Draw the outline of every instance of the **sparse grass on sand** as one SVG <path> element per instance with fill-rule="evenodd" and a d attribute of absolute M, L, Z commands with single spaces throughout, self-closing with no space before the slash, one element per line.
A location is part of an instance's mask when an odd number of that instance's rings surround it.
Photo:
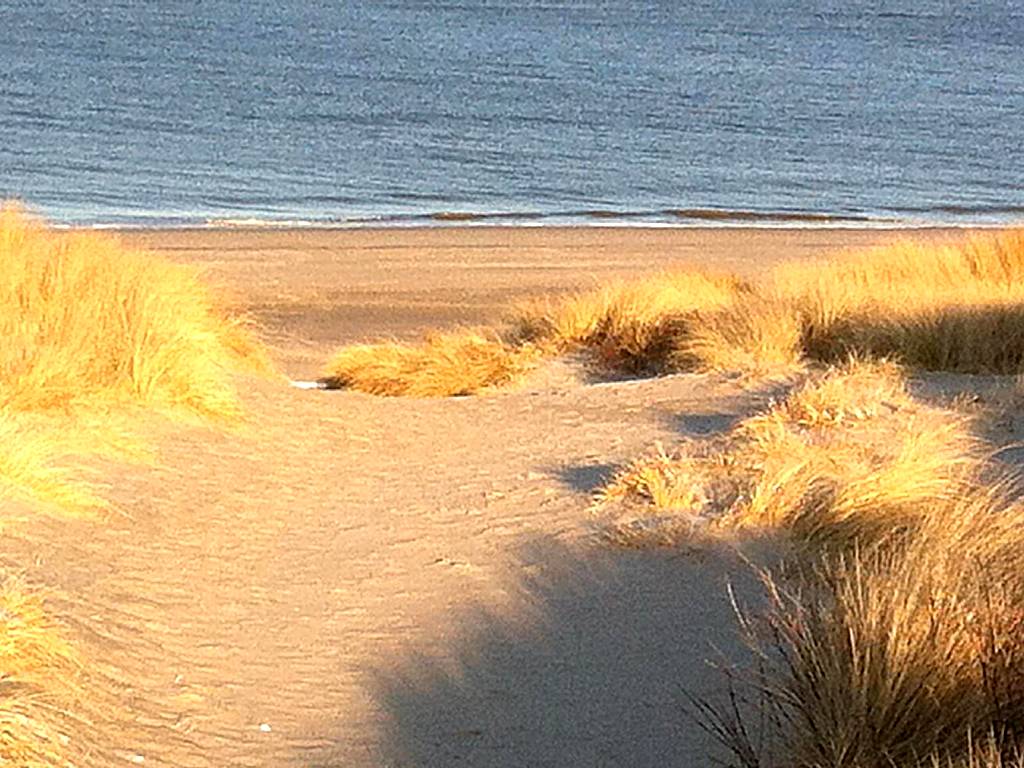
<path fill-rule="evenodd" d="M 908 241 L 826 263 L 785 265 L 766 287 L 695 273 L 655 276 L 563 298 L 539 300 L 517 310 L 501 338 L 507 351 L 526 340 L 545 355 L 586 350 L 599 365 L 632 372 L 721 371 L 790 373 L 825 363 L 782 401 L 742 421 L 726 435 L 664 448 L 622 470 L 604 490 L 600 502 L 627 514 L 609 528 L 612 540 L 628 546 L 668 545 L 740 531 L 783 532 L 800 545 L 800 566 L 766 578 L 768 609 L 742 621 L 757 671 L 731 673 L 732 695 L 724 704 L 697 703 L 704 722 L 741 768 L 878 768 L 996 767 L 1024 765 L 1024 511 L 1015 482 L 991 459 L 969 414 L 912 397 L 902 366 L 952 372 L 1020 374 L 1024 365 L 1024 231 L 1008 231 L 925 245 Z M 460 392 L 461 365 L 450 357 L 446 362 L 446 386 L 422 394 Z M 356 367 L 369 367 L 379 350 L 362 346 Z M 393 395 L 411 392 L 376 380 L 375 390 Z M 384 377 L 416 378 L 415 354 L 412 367 Z"/>
<path fill-rule="evenodd" d="M 894 364 L 855 360 L 813 377 L 781 402 L 741 422 L 726 437 L 682 444 L 671 456 L 662 450 L 623 469 L 601 493 L 601 502 L 621 502 L 635 518 L 612 529 L 623 542 L 642 543 L 649 537 L 666 544 L 692 530 L 785 529 L 810 542 L 864 545 L 916 526 L 923 514 L 935 514 L 978 484 L 985 467 L 984 452 L 965 415 L 920 403 L 909 394 L 903 373 Z"/>
<path fill-rule="evenodd" d="M 738 278 L 693 270 L 661 273 L 612 283 L 591 291 L 539 299 L 520 304 L 490 336 L 495 346 L 490 357 L 512 357 L 525 341 L 536 354 L 549 356 L 583 350 L 598 367 L 622 372 L 652 374 L 684 371 L 741 373 L 751 375 L 789 374 L 810 362 L 835 363 L 852 355 L 889 358 L 913 367 L 964 372 L 1018 373 L 1024 361 L 1024 229 L 973 235 L 939 244 L 900 240 L 888 246 L 824 262 L 785 264 L 766 285 L 753 285 Z M 455 344 L 458 334 L 438 334 L 419 345 L 361 345 L 340 351 L 325 375 L 337 384 L 376 393 L 433 396 L 471 392 L 512 379 L 521 371 L 503 369 L 500 377 L 482 377 L 478 344 Z M 425 385 L 421 379 L 443 382 L 443 386 Z M 340 359 L 344 376 L 337 375 Z"/>
<path fill-rule="evenodd" d="M 760 324 L 769 312 L 782 317 L 781 327 L 799 329 L 799 354 L 805 362 L 840 365 L 812 377 L 781 402 L 741 422 L 722 438 L 699 441 L 637 461 L 612 480 L 603 497 L 630 510 L 635 518 L 611 527 L 614 540 L 627 545 L 674 544 L 698 535 L 748 529 L 785 531 L 803 543 L 801 566 L 767 578 L 768 609 L 744 621 L 756 671 L 732 672 L 733 694 L 724 704 L 698 703 L 704 722 L 731 752 L 731 764 L 745 768 L 916 768 L 942 766 L 1021 766 L 1024 741 L 1024 515 L 1018 484 L 990 459 L 969 418 L 955 409 L 927 405 L 912 397 L 897 366 L 869 360 L 882 355 L 913 368 L 974 373 L 1021 373 L 1024 353 L 1024 232 L 1014 231 L 974 236 L 937 247 L 905 242 L 827 264 L 785 266 L 747 315 Z M 730 335 L 712 333 L 703 358 L 710 359 L 753 335 L 727 311 L 724 326 L 741 328 Z M 727 369 L 743 356 L 721 355 Z"/>
<path fill-rule="evenodd" d="M 12 205 L 0 207 L 0 511 L 0 529 L 24 506 L 76 516 L 91 515 L 107 506 L 94 485 L 84 480 L 75 467 L 80 457 L 94 455 L 136 460 L 148 456 L 130 424 L 142 409 L 231 423 L 242 413 L 230 376 L 238 370 L 269 371 L 268 359 L 240 322 L 222 313 L 194 271 L 124 248 L 115 238 L 100 234 L 51 231 Z M 95 732 L 81 716 L 100 695 L 94 690 L 87 696 L 78 688 L 79 658 L 43 610 L 41 599 L 9 579 L 0 583 L 0 764 L 35 768 L 90 764 Z"/>
<path fill-rule="evenodd" d="M 88 724 L 75 719 L 74 714 L 83 695 L 79 683 L 80 661 L 76 652 L 63 637 L 61 631 L 45 611 L 41 598 L 13 579 L 7 578 L 0 582 L 0 764 L 30 768 L 50 768 L 79 764 L 75 758 L 85 756 L 78 737 L 88 730 Z"/>

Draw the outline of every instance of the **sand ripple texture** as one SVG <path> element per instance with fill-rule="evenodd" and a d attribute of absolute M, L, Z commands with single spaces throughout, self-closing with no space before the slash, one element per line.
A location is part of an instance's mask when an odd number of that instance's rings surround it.
<path fill-rule="evenodd" d="M 6 557 L 61 592 L 58 605 L 96 669 L 112 682 L 123 727 L 115 728 L 116 763 L 161 766 L 434 766 L 659 765 L 706 752 L 706 739 L 681 712 L 683 687 L 699 694 L 721 683 L 704 660 L 736 643 L 725 582 L 743 580 L 742 570 L 724 557 L 612 551 L 596 543 L 590 531 L 589 493 L 612 468 L 661 440 L 719 425 L 764 397 L 726 383 L 681 376 L 593 387 L 578 383 L 469 399 L 421 401 L 379 399 L 355 393 L 302 391 L 276 383 L 258 383 L 246 397 L 251 423 L 234 434 L 159 425 L 160 467 L 105 467 L 118 512 L 104 523 L 44 522 L 28 542 L 7 541 Z"/>

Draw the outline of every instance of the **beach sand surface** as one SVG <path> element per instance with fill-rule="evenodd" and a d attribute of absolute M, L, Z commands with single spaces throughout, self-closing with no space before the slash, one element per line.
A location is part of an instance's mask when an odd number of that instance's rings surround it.
<path fill-rule="evenodd" d="M 888 242 L 899 236 L 899 232 L 877 229 L 636 228 L 613 227 L 539 228 L 484 227 L 440 227 L 354 230 L 307 229 L 265 230 L 155 230 L 122 232 L 127 242 L 180 262 L 199 266 L 232 304 L 245 310 L 261 325 L 284 370 L 294 378 L 318 376 L 329 353 L 340 344 L 382 337 L 412 339 L 428 328 L 496 322 L 514 301 L 541 294 L 593 287 L 613 278 L 666 269 L 695 267 L 758 279 L 783 260 L 820 258 Z M 949 229 L 914 230 L 914 238 L 943 238 L 953 234 Z"/>
<path fill-rule="evenodd" d="M 524 386 L 480 397 L 439 400 L 384 399 L 353 392 L 298 390 L 283 380 L 239 379 L 248 422 L 233 432 L 154 421 L 147 426 L 160 451 L 157 466 L 96 465 L 115 507 L 105 522 L 41 520 L 28 538 L 4 541 L 7 560 L 57 591 L 56 607 L 89 657 L 111 677 L 124 725 L 111 736 L 117 765 L 366 767 L 707 765 L 710 740 L 683 711 L 687 695 L 716 695 L 725 681 L 706 661 L 742 656 L 727 588 L 755 600 L 751 569 L 729 550 L 623 551 L 602 542 L 590 508 L 593 490 L 623 462 L 683 436 L 718 432 L 780 393 L 778 385 L 758 387 L 720 377 L 680 375 L 648 380 L 590 383 L 557 366 Z M 783 258 L 814 258 L 892 237 L 882 232 L 440 229 L 378 232 L 139 232 L 125 238 L 184 263 L 195 264 L 264 326 L 276 359 L 290 377 L 311 377 L 336 344 L 381 334 L 407 338 L 427 327 L 490 320 L 508 301 L 539 292 L 591 285 L 609 277 L 689 263 L 756 276 Z"/>

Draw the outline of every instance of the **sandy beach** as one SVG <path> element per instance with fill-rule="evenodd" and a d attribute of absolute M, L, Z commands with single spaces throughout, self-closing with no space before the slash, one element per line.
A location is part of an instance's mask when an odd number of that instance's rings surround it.
<path fill-rule="evenodd" d="M 210 281 L 228 293 L 230 303 L 250 313 L 265 331 L 283 369 L 294 378 L 316 376 L 332 350 L 339 344 L 378 337 L 412 338 L 425 329 L 496 321 L 510 303 L 528 296 L 594 286 L 611 278 L 677 267 L 695 267 L 759 278 L 781 260 L 812 259 L 892 241 L 900 232 L 878 229 L 636 228 L 612 227 L 545 228 L 443 227 L 422 229 L 158 230 L 121 232 L 125 241 L 181 263 L 199 266 Z M 903 231 L 919 238 L 949 237 L 953 229 Z"/>
<path fill-rule="evenodd" d="M 720 431 L 778 394 L 777 386 L 749 387 L 723 377 L 688 375 L 593 384 L 555 370 L 546 378 L 485 397 L 420 400 L 295 389 L 282 380 L 239 379 L 247 422 L 234 432 L 152 421 L 156 466 L 95 465 L 115 508 L 105 521 L 39 521 L 29 542 L 15 538 L 5 545 L 6 559 L 62 596 L 54 603 L 85 652 L 109 673 L 125 721 L 112 748 L 117 760 L 155 766 L 366 766 L 647 766 L 704 764 L 711 740 L 684 713 L 685 694 L 713 695 L 723 684 L 707 659 L 741 657 L 728 585 L 742 598 L 753 581 L 749 568 L 730 552 L 617 551 L 595 537 L 591 494 L 617 467 L 663 442 Z M 758 277 L 781 259 L 812 259 L 893 239 L 890 232 L 841 230 L 450 229 L 375 231 L 153 231 L 124 233 L 126 242 L 196 267 L 258 322 L 282 371 L 293 379 L 316 376 L 327 355 L 340 343 L 381 335 L 409 338 L 424 328 L 493 320 L 509 302 L 528 295 L 585 286 L 616 276 L 690 264 Z"/>

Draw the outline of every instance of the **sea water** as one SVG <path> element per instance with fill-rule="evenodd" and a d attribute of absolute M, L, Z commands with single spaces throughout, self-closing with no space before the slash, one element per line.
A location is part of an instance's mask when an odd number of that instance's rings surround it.
<path fill-rule="evenodd" d="M 177 225 L 232 223 L 361 225 L 444 222 L 695 224 L 699 223 L 840 224 L 999 223 L 1024 219 L 1024 4 L 1015 0 L 765 1 L 511 0 L 364 0 L 0 0 L 0 197 L 20 199 L 60 224 Z"/>

